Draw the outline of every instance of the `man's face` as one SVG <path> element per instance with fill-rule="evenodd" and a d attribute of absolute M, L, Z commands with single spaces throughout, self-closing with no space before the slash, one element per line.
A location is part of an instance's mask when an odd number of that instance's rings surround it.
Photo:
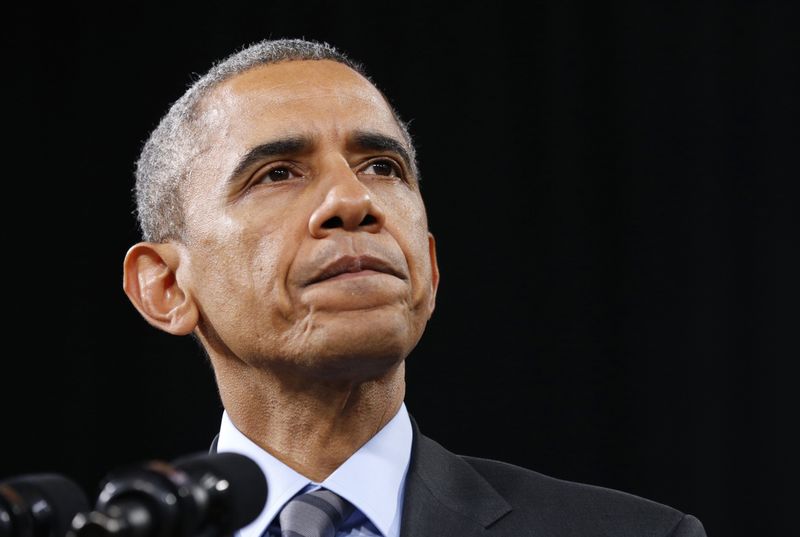
<path fill-rule="evenodd" d="M 292 61 L 253 69 L 224 82 L 203 101 L 201 123 L 210 145 L 193 168 L 185 189 L 187 262 L 178 276 L 201 312 L 198 332 L 214 359 L 238 359 L 257 367 L 300 367 L 327 376 L 359 374 L 370 377 L 401 361 L 415 347 L 433 310 L 438 277 L 434 249 L 419 188 L 403 153 L 410 151 L 384 98 L 369 82 L 348 67 L 332 61 Z"/>

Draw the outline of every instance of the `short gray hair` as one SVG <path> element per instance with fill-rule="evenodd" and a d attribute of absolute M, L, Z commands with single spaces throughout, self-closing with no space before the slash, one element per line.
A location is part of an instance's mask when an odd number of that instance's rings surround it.
<path fill-rule="evenodd" d="M 216 63 L 207 73 L 195 81 L 189 88 L 170 108 L 144 144 L 135 169 L 136 182 L 135 187 L 136 213 L 144 240 L 155 242 L 184 239 L 185 219 L 181 187 L 190 173 L 190 164 L 203 150 L 197 123 L 200 113 L 199 103 L 216 86 L 235 76 L 255 67 L 287 61 L 308 60 L 332 60 L 348 66 L 363 76 L 375 86 L 360 64 L 355 62 L 329 44 L 298 39 L 263 40 L 245 48 Z M 394 108 L 384 96 L 402 132 L 411 154 L 414 175 L 418 177 L 414 145 L 406 123 L 402 121 Z"/>

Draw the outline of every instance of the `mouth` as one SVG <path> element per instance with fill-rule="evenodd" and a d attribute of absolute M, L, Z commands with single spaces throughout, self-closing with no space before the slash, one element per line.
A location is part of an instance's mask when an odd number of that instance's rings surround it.
<path fill-rule="evenodd" d="M 306 287 L 324 281 L 334 279 L 341 279 L 349 277 L 365 276 L 383 273 L 405 280 L 405 275 L 395 269 L 388 263 L 381 259 L 369 256 L 344 256 L 339 258 L 327 265 L 305 284 Z"/>

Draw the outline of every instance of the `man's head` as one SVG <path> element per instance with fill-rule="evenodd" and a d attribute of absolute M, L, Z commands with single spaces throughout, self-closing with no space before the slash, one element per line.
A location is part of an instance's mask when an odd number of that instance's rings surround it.
<path fill-rule="evenodd" d="M 370 80 L 362 66 L 328 44 L 295 39 L 265 40 L 245 48 L 214 65 L 206 74 L 196 80 L 180 99 L 175 102 L 145 143 L 136 167 L 136 191 L 137 213 L 144 240 L 158 242 L 181 238 L 184 228 L 184 214 L 182 198 L 182 187 L 191 171 L 195 160 L 207 146 L 203 141 L 202 106 L 202 102 L 212 89 L 229 79 L 255 67 L 289 61 L 316 60 L 330 60 L 344 64 Z M 418 173 L 413 143 L 407 127 L 393 108 L 389 105 L 395 118 L 403 133 L 404 140 L 410 149 L 415 175 Z"/>
<path fill-rule="evenodd" d="M 174 334 L 196 333 L 217 367 L 226 361 L 326 377 L 372 377 L 403 360 L 418 341 L 433 310 L 438 279 L 434 245 L 419 190 L 414 150 L 406 128 L 383 96 L 352 62 L 327 46 L 297 41 L 260 43 L 217 65 L 176 103 L 146 144 L 137 169 L 137 203 L 145 241 L 131 248 L 125 260 L 125 290 L 140 312 L 153 325 Z"/>

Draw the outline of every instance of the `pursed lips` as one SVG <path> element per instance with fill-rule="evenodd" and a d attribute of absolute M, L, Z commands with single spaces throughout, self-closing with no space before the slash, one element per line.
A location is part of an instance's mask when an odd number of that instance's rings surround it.
<path fill-rule="evenodd" d="M 371 271 L 389 274 L 405 281 L 405 275 L 396 270 L 388 263 L 378 258 L 370 256 L 344 256 L 339 258 L 327 265 L 306 283 L 305 286 L 309 286 L 319 282 L 333 278 L 342 274 L 351 273 L 356 273 L 364 271 Z"/>

